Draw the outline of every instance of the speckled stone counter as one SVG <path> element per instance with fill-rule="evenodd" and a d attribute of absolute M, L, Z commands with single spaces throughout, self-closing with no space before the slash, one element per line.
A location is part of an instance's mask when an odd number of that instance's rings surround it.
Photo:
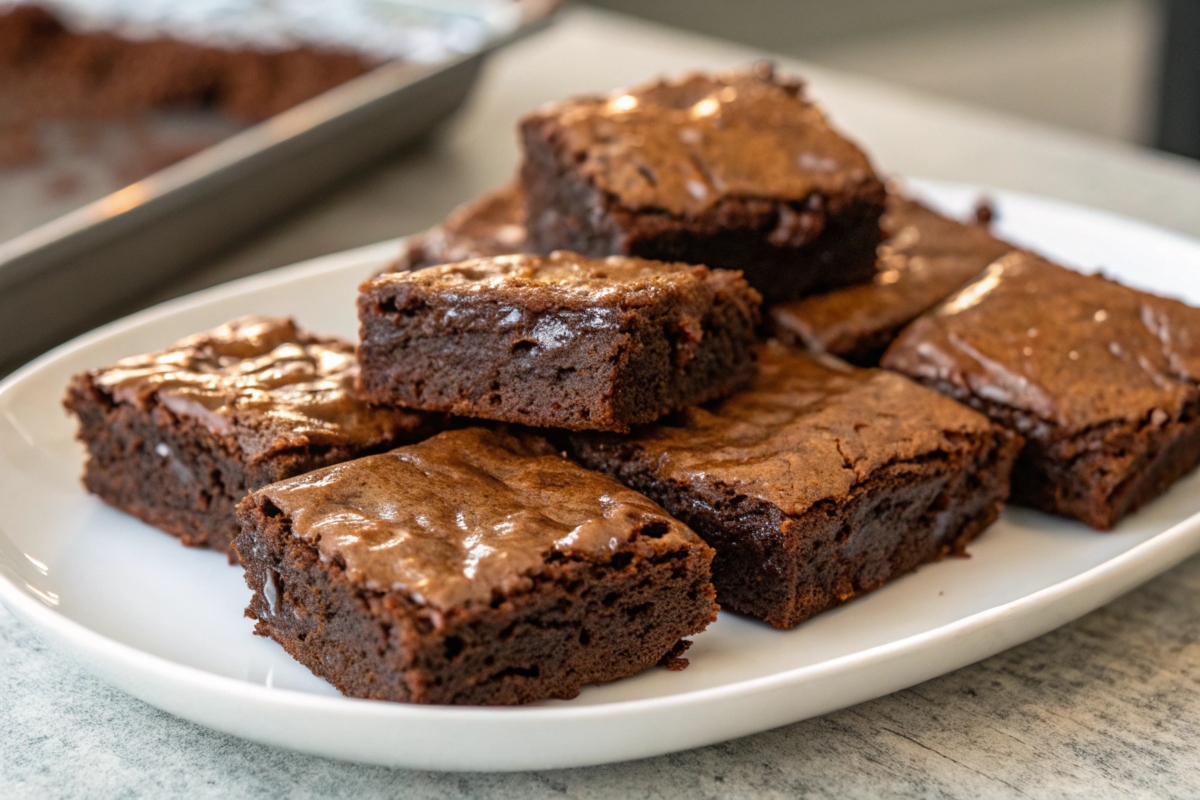
<path fill-rule="evenodd" d="M 34 633 L 0 610 L 0 797 L 661 797 L 837 797 L 858 796 L 1067 797 L 1200 796 L 1200 594 L 1199 557 L 1071 625 L 971 667 L 861 706 L 736 741 L 645 761 L 560 772 L 484 775 L 406 772 L 327 761 L 249 743 L 177 720 L 109 688 L 45 646 Z M 453 205 L 506 178 L 516 161 L 512 122 L 521 111 L 549 99 L 644 79 L 657 72 L 740 64 L 757 54 L 611 17 L 574 10 L 557 28 L 506 53 L 492 64 L 465 114 L 438 137 L 338 191 L 243 249 L 175 287 L 172 295 L 273 266 L 416 230 L 438 219 Z M 865 142 L 883 167 L 904 174 L 987 183 L 1106 208 L 1200 237 L 1200 171 L 1188 164 L 1081 138 L 798 65 L 787 65 L 807 74 L 838 122 Z"/>
<path fill-rule="evenodd" d="M 637 762 L 565 771 L 488 775 L 398 771 L 323 760 L 253 744 L 181 721 L 111 689 L 42 645 L 37 636 L 0 610 L 0 796 L 7 797 L 430 797 L 616 797 L 639 798 L 917 796 L 940 797 L 1107 797 L 1200 795 L 1200 673 L 1200 559 L 1193 559 L 1140 589 L 1077 622 L 1027 644 L 944 677 L 844 711 L 720 745 Z"/>

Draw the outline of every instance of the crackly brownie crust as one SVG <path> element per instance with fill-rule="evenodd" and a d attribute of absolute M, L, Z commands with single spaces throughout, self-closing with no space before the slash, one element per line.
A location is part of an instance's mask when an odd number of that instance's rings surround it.
<path fill-rule="evenodd" d="M 959 552 L 997 517 L 1009 492 L 1009 475 L 1020 441 L 982 416 L 890 372 L 858 369 L 769 342 L 760 355 L 760 374 L 753 387 L 709 408 L 692 409 L 675 418 L 626 436 L 575 434 L 570 437 L 571 452 L 581 463 L 613 476 L 656 501 L 686 523 L 717 551 L 712 575 L 722 607 L 760 618 L 785 629 L 945 554 Z"/>
<path fill-rule="evenodd" d="M 829 125 L 822 112 L 803 95 L 802 85 L 762 67 L 749 71 L 665 81 L 604 97 L 579 98 L 545 107 L 526 116 L 519 125 L 525 155 L 521 169 L 530 247 L 539 252 L 560 248 L 595 256 L 621 254 L 740 270 L 768 303 L 790 300 L 817 291 L 870 280 L 880 237 L 878 221 L 884 209 L 885 190 L 864 153 Z"/>
<path fill-rule="evenodd" d="M 991 235 L 983 224 L 966 224 L 944 216 L 894 190 L 889 193 L 887 211 L 880 220 L 885 239 L 878 248 L 877 269 L 872 281 L 773 306 L 767 314 L 774 334 L 783 341 L 839 356 L 860 366 L 873 366 L 904 326 L 975 278 L 986 266 L 1014 249 L 1011 245 Z"/>
<path fill-rule="evenodd" d="M 234 507 L 250 490 L 330 464 L 416 440 L 437 431 L 439 419 L 410 411 L 370 407 L 350 394 L 355 372 L 352 346 L 341 340 L 312 336 L 297 328 L 291 320 L 249 317 L 180 341 L 165 351 L 132 358 L 73 377 L 63 403 L 79 420 L 78 437 L 89 450 L 83 478 L 86 488 L 110 504 L 180 538 L 184 544 L 227 551 L 238 529 Z"/>
<path fill-rule="evenodd" d="M 528 247 L 525 224 L 524 196 L 517 184 L 513 183 L 487 193 L 455 209 L 444 221 L 424 232 L 410 237 L 405 243 L 401 254 L 384 272 L 400 272 L 485 257 L 526 252 Z"/>
<path fill-rule="evenodd" d="M 573 429 L 624 430 L 682 407 L 726 395 L 746 383 L 754 373 L 753 346 L 760 297 L 735 272 L 625 258 L 591 259 L 562 251 L 545 257 L 518 255 L 376 276 L 360 288 L 360 388 L 363 396 L 375 402 L 530 425 Z"/>
<path fill-rule="evenodd" d="M 1129 288 L 1099 276 L 1085 276 L 1029 253 L 1015 252 L 994 263 L 977 280 L 910 325 L 887 351 L 883 363 L 979 410 L 1028 439 L 1014 474 L 1013 501 L 1082 521 L 1102 531 L 1159 494 L 1200 463 L 1200 309 Z"/>
<path fill-rule="evenodd" d="M 709 578 L 712 553 L 692 532 L 645 498 L 564 459 L 536 437 L 521 438 L 476 428 L 448 432 L 418 445 L 348 463 L 262 489 L 246 499 L 239 509 L 244 528 L 236 543 L 254 595 L 246 615 L 258 620 L 255 631 L 280 643 L 294 657 L 349 696 L 419 703 L 497 705 L 576 696 L 582 685 L 630 676 L 665 659 L 678 667 L 681 638 L 703 630 L 717 614 Z"/>

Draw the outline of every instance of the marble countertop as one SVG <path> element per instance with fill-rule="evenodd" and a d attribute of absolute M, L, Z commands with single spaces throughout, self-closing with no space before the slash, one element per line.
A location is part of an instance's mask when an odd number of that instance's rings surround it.
<path fill-rule="evenodd" d="M 0 797 L 361 797 L 627 797 L 1066 796 L 1200 796 L 1200 621 L 1193 610 L 1200 595 L 1200 559 L 1194 559 L 1069 626 L 955 673 L 847 710 L 732 742 L 638 762 L 577 770 L 497 775 L 397 771 L 322 760 L 252 744 L 175 719 L 109 688 L 45 646 L 36 635 L 0 609 Z M 464 113 L 440 134 L 310 206 L 251 243 L 182 281 L 161 299 L 259 270 L 417 230 L 440 218 L 452 206 L 508 178 L 517 158 L 512 124 L 520 111 L 568 94 L 607 89 L 663 72 L 737 65 L 763 54 L 594 12 L 574 10 L 554 28 L 496 57 Z M 784 60 L 782 65 L 806 75 L 837 121 L 865 143 L 881 167 L 896 174 L 974 182 L 1081 202 L 1200 237 L 1200 170 L 1186 162 L 1093 140 Z"/>

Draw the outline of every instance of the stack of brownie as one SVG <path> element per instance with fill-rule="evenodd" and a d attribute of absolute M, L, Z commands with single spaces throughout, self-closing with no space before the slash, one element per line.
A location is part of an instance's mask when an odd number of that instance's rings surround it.
<path fill-rule="evenodd" d="M 725 75 L 701 75 L 544 107 L 521 121 L 524 162 L 514 183 L 461 208 L 435 229 L 410 239 L 400 260 L 359 288 L 359 346 L 303 333 L 287 320 L 247 319 L 75 378 L 66 397 L 90 454 L 84 484 L 103 499 L 193 544 L 225 549 L 245 568 L 256 629 L 350 696 L 430 703 L 506 704 L 577 695 L 582 685 L 632 675 L 656 663 L 680 669 L 687 636 L 703 631 L 721 607 L 786 629 L 946 554 L 958 553 L 995 520 L 1008 498 L 1107 529 L 1200 462 L 1200 310 L 1067 270 L 990 236 L 984 218 L 966 224 L 943 217 L 883 183 L 862 151 L 835 130 L 797 82 L 758 67 Z"/>

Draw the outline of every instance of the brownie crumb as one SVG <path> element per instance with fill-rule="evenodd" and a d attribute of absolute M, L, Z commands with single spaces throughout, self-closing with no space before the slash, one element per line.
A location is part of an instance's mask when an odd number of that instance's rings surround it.
<path fill-rule="evenodd" d="M 658 663 L 658 665 L 670 671 L 681 671 L 687 668 L 691 662 L 686 658 L 681 655 L 688 650 L 693 643 L 689 640 L 681 639 Z"/>
<path fill-rule="evenodd" d="M 997 214 L 995 207 L 991 199 L 985 197 L 979 199 L 974 208 L 974 217 L 977 223 L 982 226 L 988 227 L 995 221 Z"/>

